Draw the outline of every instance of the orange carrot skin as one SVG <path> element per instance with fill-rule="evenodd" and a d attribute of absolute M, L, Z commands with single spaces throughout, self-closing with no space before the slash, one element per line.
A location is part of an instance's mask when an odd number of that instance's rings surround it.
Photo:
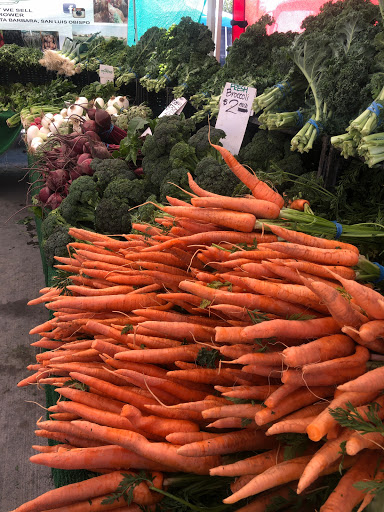
<path fill-rule="evenodd" d="M 342 384 L 360 376 L 366 372 L 366 365 L 363 363 L 343 370 L 341 366 L 338 371 L 322 373 L 310 373 L 306 374 L 303 370 L 287 370 L 282 376 L 282 383 L 294 386 L 325 386 Z"/>
<path fill-rule="evenodd" d="M 359 256 L 356 252 L 344 249 L 332 249 L 316 248 L 309 246 L 302 245 L 294 243 L 275 242 L 271 244 L 264 244 L 259 248 L 262 249 L 267 248 L 282 252 L 296 259 L 302 259 L 310 262 L 328 265 L 335 265 L 351 267 L 358 264 Z"/>
<path fill-rule="evenodd" d="M 326 317 L 322 318 L 305 320 L 272 320 L 243 328 L 241 335 L 244 340 L 247 340 L 257 338 L 269 338 L 277 336 L 282 332 L 288 337 L 296 337 L 299 339 L 309 339 L 327 335 L 336 334 L 340 332 L 340 325 L 331 317 Z M 218 327 L 216 330 L 223 329 Z"/>
<path fill-rule="evenodd" d="M 346 356 L 351 355 L 355 349 L 355 344 L 351 338 L 342 334 L 334 334 L 336 335 L 321 337 L 314 341 L 295 347 L 289 347 L 283 350 L 284 363 L 289 366 L 294 367 L 303 366 L 303 365 Z"/>
<path fill-rule="evenodd" d="M 231 210 L 246 212 L 254 215 L 258 218 L 277 219 L 280 213 L 280 208 L 275 203 L 259 199 L 250 199 L 222 196 L 214 197 L 210 197 L 200 197 L 191 199 L 191 203 L 193 206 L 207 208 L 225 208 Z"/>
<path fill-rule="evenodd" d="M 252 195 L 256 198 L 270 201 L 277 204 L 280 209 L 284 204 L 284 200 L 281 195 L 269 187 L 266 183 L 259 180 L 256 175 L 252 174 L 236 160 L 236 158 L 225 148 L 217 145 L 211 144 L 221 155 L 230 169 L 251 191 Z"/>
<path fill-rule="evenodd" d="M 258 474 L 279 463 L 284 461 L 284 451 L 279 447 L 251 457 L 245 458 L 231 464 L 224 465 L 213 468 L 209 471 L 211 476 L 240 476 L 250 474 Z"/>
<path fill-rule="evenodd" d="M 273 233 L 289 242 L 296 243 L 303 245 L 320 248 L 327 249 L 345 249 L 359 254 L 359 251 L 357 247 L 351 244 L 338 241 L 330 240 L 323 238 L 317 237 L 278 226 L 265 224 Z"/>
<path fill-rule="evenodd" d="M 374 456 L 369 452 L 364 452 L 359 457 L 355 463 L 341 479 L 333 492 L 320 509 L 320 512 L 335 512 L 342 509 L 344 511 L 348 512 L 352 511 L 354 507 L 360 503 L 367 492 L 358 489 L 352 485 L 358 481 L 371 480 L 374 478 L 375 470 L 376 470 L 379 452 L 376 452 Z"/>

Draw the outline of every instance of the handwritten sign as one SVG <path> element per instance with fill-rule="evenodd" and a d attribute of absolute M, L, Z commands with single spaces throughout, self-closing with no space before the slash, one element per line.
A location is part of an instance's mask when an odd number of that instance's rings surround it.
<path fill-rule="evenodd" d="M 113 66 L 111 66 L 100 64 L 99 71 L 100 83 L 103 84 L 114 81 L 114 70 Z"/>
<path fill-rule="evenodd" d="M 182 111 L 187 103 L 187 99 L 183 97 L 179 97 L 181 98 L 174 99 L 164 110 L 158 117 L 168 116 L 173 115 L 179 115 Z"/>
<path fill-rule="evenodd" d="M 249 118 L 251 114 L 253 101 L 256 94 L 256 89 L 251 87 L 244 86 L 227 82 L 222 93 L 219 106 L 219 113 L 215 127 L 223 130 L 226 134 L 226 138 L 221 140 L 223 146 L 235 155 L 239 152 L 242 143 Z"/>

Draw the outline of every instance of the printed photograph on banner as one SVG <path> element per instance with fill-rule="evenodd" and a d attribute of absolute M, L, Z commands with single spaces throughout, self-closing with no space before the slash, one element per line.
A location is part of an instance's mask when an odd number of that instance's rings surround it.
<path fill-rule="evenodd" d="M 4 32 L 0 31 L 0 47 L 1 47 L 5 44 L 4 41 L 3 33 Z"/>
<path fill-rule="evenodd" d="M 100 23 L 126 24 L 128 16 L 128 0 L 93 0 L 94 12 L 94 23 Z"/>
<path fill-rule="evenodd" d="M 41 42 L 41 46 L 42 50 L 55 50 L 59 49 L 59 33 L 57 32 L 41 32 L 40 34 Z"/>
<path fill-rule="evenodd" d="M 42 48 L 42 40 L 41 33 L 40 31 L 32 30 L 22 30 L 21 33 L 24 45 L 24 46 L 32 48 Z"/>
<path fill-rule="evenodd" d="M 115 37 L 122 40 L 126 40 L 127 36 L 127 29 L 126 25 L 112 24 L 94 24 L 92 25 L 81 25 L 72 27 L 72 31 L 73 37 L 82 37 L 86 38 L 94 33 L 99 32 L 99 35 L 106 39 L 113 37 Z"/>

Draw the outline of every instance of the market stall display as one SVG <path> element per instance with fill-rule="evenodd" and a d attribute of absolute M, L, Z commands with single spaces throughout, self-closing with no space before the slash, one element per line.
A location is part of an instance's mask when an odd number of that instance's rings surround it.
<path fill-rule="evenodd" d="M 58 488 L 16 508 L 15 512 L 179 510 L 243 512 L 285 510 L 362 510 L 381 499 L 383 462 L 382 363 L 384 355 L 383 267 L 381 98 L 383 85 L 380 64 L 382 30 L 379 7 L 365 0 L 326 3 L 318 15 L 304 20 L 302 34 L 266 34 L 271 18 L 264 16 L 236 41 L 223 68 L 209 54 L 213 45 L 208 29 L 186 17 L 168 30 L 149 29 L 134 48 L 96 36 L 84 46 L 45 50 L 45 60 L 57 70 L 97 71 L 100 57 L 114 67 L 116 80 L 105 84 L 92 82 L 81 88 L 59 77 L 39 90 L 31 88 L 23 105 L 22 86 L 1 89 L 0 103 L 18 113 L 7 124 L 26 128 L 33 201 L 47 285 L 29 305 L 45 304 L 51 316 L 30 332 L 41 337 L 33 345 L 41 349 L 18 386 L 38 384 L 47 389 L 47 419 L 37 421 L 36 435 L 48 439 L 48 445 L 35 445 L 31 462 L 51 466 Z M 258 87 L 254 110 L 238 156 L 225 149 L 227 134 L 213 125 L 221 90 L 227 80 Z M 183 113 L 172 111 L 157 117 L 158 99 L 166 91 L 191 100 Z M 331 187 L 323 178 L 324 161 L 331 152 L 338 158 Z M 136 83 L 137 98 L 128 97 L 120 90 Z M 148 102 L 143 102 L 138 90 L 146 90 Z"/>

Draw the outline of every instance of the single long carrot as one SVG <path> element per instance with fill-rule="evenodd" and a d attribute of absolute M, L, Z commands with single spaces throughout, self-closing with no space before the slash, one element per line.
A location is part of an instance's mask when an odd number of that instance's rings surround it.
<path fill-rule="evenodd" d="M 358 377 L 366 372 L 366 363 L 361 363 L 354 366 L 350 366 L 345 368 L 341 367 L 336 367 L 332 370 L 329 368 L 327 372 L 324 373 L 320 371 L 320 364 L 318 371 L 315 371 L 306 373 L 303 369 L 295 370 L 290 369 L 284 372 L 281 378 L 282 382 L 285 384 L 293 386 L 325 386 L 342 384 Z M 311 365 L 315 368 L 318 365 Z"/>
<path fill-rule="evenodd" d="M 346 450 L 349 455 L 355 455 L 361 451 L 367 449 L 371 450 L 375 450 L 379 448 L 384 446 L 384 438 L 381 432 L 369 432 L 363 435 L 359 433 L 352 434 L 348 440 L 346 446 Z"/>
<path fill-rule="evenodd" d="M 151 443 L 143 436 L 134 432 L 102 426 L 89 422 L 76 420 L 74 423 L 78 429 L 96 439 L 106 441 L 111 444 L 115 444 L 131 450 L 140 455 L 183 472 L 191 472 L 202 475 L 207 474 L 214 463 L 219 461 L 219 457 L 213 456 L 191 457 L 186 458 L 177 453 L 177 447 L 168 443 L 159 442 L 157 443 Z"/>
<path fill-rule="evenodd" d="M 325 238 L 316 237 L 308 234 L 284 228 L 280 226 L 268 224 L 265 224 L 271 231 L 279 237 L 289 242 L 295 243 L 312 247 L 327 249 L 345 249 L 359 254 L 359 251 L 357 247 L 351 244 L 334 240 L 329 240 Z"/>
<path fill-rule="evenodd" d="M 184 345 L 177 347 L 173 347 L 161 349 L 156 349 L 137 351 L 127 351 L 116 354 L 115 359 L 120 360 L 134 362 L 160 364 L 167 364 L 172 363 L 176 360 L 194 361 L 200 349 L 200 347 L 196 345 Z"/>
<path fill-rule="evenodd" d="M 295 243 L 275 242 L 264 244 L 259 249 L 272 249 L 286 254 L 296 259 L 300 259 L 320 264 L 329 265 L 337 265 L 351 267 L 358 264 L 359 254 L 351 250 L 343 249 L 328 249 L 313 247 Z"/>
<path fill-rule="evenodd" d="M 199 197 L 190 199 L 193 206 L 207 208 L 223 208 L 236 211 L 251 213 L 257 218 L 274 219 L 278 218 L 280 213 L 280 209 L 278 205 L 272 202 L 259 199 L 240 198 L 225 196 L 209 196 L 205 197 Z"/>
<path fill-rule="evenodd" d="M 118 414 L 119 415 L 125 403 L 111 398 L 106 398 L 87 391 L 84 391 L 66 386 L 56 389 L 56 393 L 57 392 L 64 397 L 76 402 L 91 406 L 99 409 Z"/>
<path fill-rule="evenodd" d="M 245 385 L 241 386 L 231 386 L 233 387 L 218 386 L 216 384 L 215 389 L 219 390 L 223 396 L 231 398 L 236 398 L 254 400 L 260 400 L 265 401 L 269 395 L 270 395 L 282 386 L 277 385 L 271 385 L 249 386 Z"/>
<path fill-rule="evenodd" d="M 372 342 L 378 339 L 383 342 L 384 347 L 383 337 L 384 339 L 384 320 L 372 320 L 360 326 L 359 333 L 360 338 L 366 342 Z"/>
<path fill-rule="evenodd" d="M 265 405 L 270 408 L 275 408 L 281 401 L 285 399 L 285 397 L 294 392 L 299 386 L 287 384 L 284 383 L 282 386 L 280 386 L 273 392 L 268 396 L 264 402 Z"/>
<path fill-rule="evenodd" d="M 309 279 L 307 279 L 302 276 L 302 280 L 305 285 L 316 294 L 319 298 L 327 307 L 332 316 L 342 328 L 345 324 L 352 327 L 360 327 L 363 323 L 368 321 L 367 317 L 353 308 L 351 304 L 337 289 L 322 282 Z"/>
<path fill-rule="evenodd" d="M 341 457 L 342 451 L 341 443 L 347 442 L 352 435 L 352 431 L 345 428 L 341 435 L 336 439 L 327 441 L 312 457 L 305 468 L 300 478 L 297 489 L 297 494 L 302 493 L 311 483 L 315 481 L 324 469 L 332 464 Z"/>
<path fill-rule="evenodd" d="M 210 476 L 239 476 L 251 474 L 259 474 L 271 467 L 284 461 L 284 451 L 281 447 L 277 447 L 254 456 L 245 458 L 233 463 L 220 466 L 210 469 Z"/>
<path fill-rule="evenodd" d="M 227 498 L 223 500 L 224 503 L 229 504 L 235 503 L 242 499 L 259 493 L 263 491 L 292 481 L 298 479 L 306 465 L 309 461 L 312 455 L 306 455 L 304 456 L 281 462 L 267 469 L 262 473 L 256 476 L 239 490 Z"/>
<path fill-rule="evenodd" d="M 188 420 L 180 420 L 165 418 L 153 415 L 143 415 L 140 410 L 131 405 L 126 404 L 123 408 L 121 413 L 123 417 L 128 419 L 137 428 L 145 432 L 153 433 L 164 438 L 174 432 L 199 432 L 199 426 L 195 423 Z"/>
<path fill-rule="evenodd" d="M 223 455 L 242 451 L 266 449 L 274 447 L 276 444 L 275 440 L 266 437 L 263 431 L 246 429 L 235 432 L 231 432 L 214 438 L 183 445 L 177 449 L 177 453 L 188 458 L 191 457 L 200 457 L 212 455 Z"/>
<path fill-rule="evenodd" d="M 323 361 L 347 356 L 352 354 L 355 349 L 355 344 L 351 338 L 342 334 L 334 334 L 336 335 L 322 337 L 309 343 L 287 348 L 283 351 L 284 363 L 289 366 L 296 367 Z"/>
<path fill-rule="evenodd" d="M 273 424 L 266 432 L 266 435 L 273 435 L 289 433 L 296 433 L 305 434 L 307 427 L 316 416 L 309 416 L 309 417 L 293 419 L 294 420 L 283 420 Z"/>
<path fill-rule="evenodd" d="M 180 281 L 179 288 L 205 299 L 209 300 L 213 303 L 231 304 L 244 307 L 251 310 L 255 309 L 269 313 L 272 313 L 280 316 L 304 314 L 305 309 L 301 306 L 276 298 L 269 297 L 265 295 L 258 295 L 251 293 L 236 293 L 207 287 L 198 282 L 188 281 Z"/>
<path fill-rule="evenodd" d="M 284 204 L 284 200 L 280 194 L 276 192 L 264 182 L 258 179 L 256 175 L 251 173 L 237 161 L 235 157 L 225 148 L 217 145 L 211 144 L 220 154 L 230 169 L 239 179 L 243 183 L 250 189 L 252 194 L 255 198 L 270 201 L 276 204 L 280 209 Z"/>
<path fill-rule="evenodd" d="M 48 309 L 56 310 L 68 307 L 73 308 L 97 312 L 102 311 L 123 311 L 127 312 L 135 309 L 152 306 L 159 305 L 159 301 L 155 294 L 149 294 L 135 295 L 123 294 L 121 295 L 117 295 L 85 297 L 78 297 L 70 296 L 47 304 Z"/>
<path fill-rule="evenodd" d="M 211 192 L 205 190 L 200 187 L 193 179 L 192 175 L 188 172 L 187 175 L 188 179 L 188 183 L 190 188 L 194 194 L 200 197 L 215 197 L 218 195 Z"/>
<path fill-rule="evenodd" d="M 218 433 L 204 432 L 206 431 L 188 432 L 178 432 L 176 431 L 166 436 L 166 440 L 171 443 L 177 445 L 182 445 L 194 442 L 212 438 L 217 437 Z"/>
<path fill-rule="evenodd" d="M 334 388 L 331 386 L 326 386 L 322 387 L 318 386 L 310 389 L 304 388 L 299 388 L 286 397 L 285 400 L 279 403 L 277 407 L 273 409 L 269 408 L 264 408 L 255 414 L 255 421 L 260 426 L 270 422 L 274 422 L 286 415 L 304 407 L 310 405 L 319 400 L 333 395 Z"/>
<path fill-rule="evenodd" d="M 340 325 L 331 317 L 324 317 L 307 320 L 291 320 L 277 319 L 264 322 L 243 328 L 241 335 L 243 341 L 258 338 L 272 338 L 278 336 L 283 332 L 285 336 L 292 338 L 305 339 L 317 338 L 322 336 L 340 333 Z M 217 327 L 216 332 L 220 329 L 226 329 L 223 327 Z"/>
<path fill-rule="evenodd" d="M 356 280 L 356 273 L 351 267 L 332 265 L 334 266 L 320 265 L 306 261 L 289 260 L 287 257 L 284 260 L 284 265 L 292 269 L 298 270 L 300 272 L 311 274 L 329 279 L 332 275 L 329 271 L 333 272 L 339 276 L 348 280 Z M 336 276 L 332 277 L 336 280 Z M 276 262 L 280 262 L 277 259 Z"/>
<path fill-rule="evenodd" d="M 16 508 L 13 512 L 40 512 L 49 508 L 68 505 L 81 500 L 90 499 L 102 495 L 114 492 L 123 478 L 121 472 L 117 471 L 111 473 L 68 485 L 49 491 L 38 497 Z M 146 483 L 143 482 L 133 488 L 134 501 L 143 505 L 152 504 L 151 494 Z"/>
<path fill-rule="evenodd" d="M 384 371 L 384 367 L 379 367 L 368 372 L 354 380 L 338 386 L 339 390 L 344 392 L 373 392 L 382 390 L 383 386 Z"/>
<path fill-rule="evenodd" d="M 263 406 L 259 404 L 251 404 L 231 404 L 220 406 L 213 407 L 202 411 L 202 415 L 204 419 L 212 419 L 230 417 L 234 417 L 254 419 L 255 413 L 263 408 Z"/>

